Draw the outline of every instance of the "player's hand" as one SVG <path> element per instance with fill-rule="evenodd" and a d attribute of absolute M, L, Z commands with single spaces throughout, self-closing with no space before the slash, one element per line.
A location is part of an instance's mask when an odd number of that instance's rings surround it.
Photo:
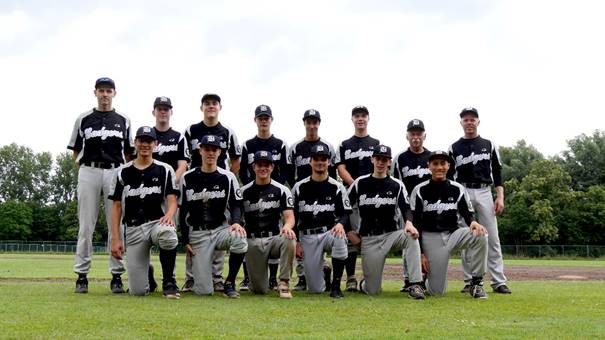
<path fill-rule="evenodd" d="M 421 269 L 423 274 L 428 274 L 429 270 L 429 262 L 427 257 L 423 254 L 421 254 Z"/>
<path fill-rule="evenodd" d="M 160 224 L 168 225 L 174 227 L 175 227 L 175 223 L 173 219 L 173 216 L 164 215 L 159 221 Z"/>
<path fill-rule="evenodd" d="M 501 215 L 504 210 L 504 199 L 501 197 L 497 197 L 494 202 L 494 210 L 496 215 Z"/>
<path fill-rule="evenodd" d="M 345 235 L 344 227 L 341 223 L 337 223 L 330 231 L 334 236 L 339 237 L 345 237 L 346 233 Z"/>
<path fill-rule="evenodd" d="M 351 245 L 356 246 L 360 244 L 362 240 L 361 239 L 357 232 L 353 231 L 349 231 L 348 233 L 347 231 L 347 237 L 351 243 Z"/>
<path fill-rule="evenodd" d="M 190 262 L 192 257 L 196 255 L 196 253 L 193 249 L 190 244 L 186 244 L 184 247 L 188 261 Z"/>
<path fill-rule="evenodd" d="M 301 259 L 304 258 L 304 251 L 302 246 L 300 242 L 297 242 L 296 245 L 296 254 L 295 252 L 296 257 Z"/>
<path fill-rule="evenodd" d="M 416 229 L 411 221 L 407 221 L 405 224 L 404 231 L 406 233 L 412 237 L 414 239 L 418 239 L 419 235 L 419 233 L 417 229 Z"/>
<path fill-rule="evenodd" d="M 112 238 L 111 247 L 111 255 L 115 258 L 121 260 L 123 256 L 124 250 L 124 248 L 123 241 L 117 238 Z"/>
<path fill-rule="evenodd" d="M 470 228 L 474 236 L 483 236 L 487 235 L 487 231 L 482 225 L 475 221 L 473 221 L 470 226 Z"/>
<path fill-rule="evenodd" d="M 280 234 L 287 238 L 288 239 L 292 240 L 296 240 L 296 235 L 292 229 L 291 227 L 285 226 L 282 229 Z"/>
<path fill-rule="evenodd" d="M 244 238 L 246 237 L 246 232 L 244 228 L 238 223 L 233 223 L 230 227 L 230 231 L 231 233 L 235 233 L 236 236 Z"/>

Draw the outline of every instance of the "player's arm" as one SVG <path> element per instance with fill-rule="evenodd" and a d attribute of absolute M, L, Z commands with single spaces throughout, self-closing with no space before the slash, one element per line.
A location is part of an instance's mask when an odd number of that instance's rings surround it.
<path fill-rule="evenodd" d="M 492 141 L 492 151 L 491 160 L 492 176 L 494 181 L 494 185 L 496 190 L 496 198 L 494 202 L 494 209 L 496 214 L 499 215 L 503 212 L 504 208 L 504 191 L 501 172 L 502 166 L 497 148 L 497 147 Z"/>
<path fill-rule="evenodd" d="M 336 193 L 335 203 L 336 207 L 335 213 L 336 221 L 335 226 L 331 229 L 332 235 L 344 237 L 347 232 L 351 230 L 349 216 L 351 212 L 351 208 L 346 189 L 340 184 L 338 184 L 339 188 Z"/>
<path fill-rule="evenodd" d="M 283 211 L 283 214 L 284 224 L 282 228 L 281 234 L 283 235 L 287 238 L 292 240 L 296 240 L 296 235 L 293 229 L 295 221 L 294 213 L 292 209 L 288 209 Z"/>
<path fill-rule="evenodd" d="M 179 183 L 182 176 L 187 170 L 188 168 L 188 164 L 187 160 L 179 160 L 177 164 L 177 168 L 175 172 L 175 180 L 177 184 Z"/>
<path fill-rule="evenodd" d="M 177 208 L 177 198 L 175 194 L 169 194 L 171 195 L 167 195 L 166 200 L 168 208 L 166 213 L 165 214 L 161 219 L 160 217 L 159 223 L 162 224 L 171 225 L 169 226 L 175 227 L 174 216 L 176 214 Z"/>
<path fill-rule="evenodd" d="M 114 258 L 118 259 L 122 259 L 123 254 L 124 250 L 123 242 L 120 237 L 120 228 L 119 228 L 122 211 L 121 201 L 113 201 L 112 207 L 111 222 L 112 233 L 111 246 L 111 254 Z"/>
<path fill-rule="evenodd" d="M 241 192 L 237 181 L 235 175 L 231 175 L 229 195 L 228 202 L 230 217 L 229 223 L 231 232 L 235 233 L 241 237 L 246 237 L 246 233 L 245 229 L 241 226 L 242 210 L 242 201 Z"/>
<path fill-rule="evenodd" d="M 338 174 L 343 181 L 347 186 L 350 186 L 353 182 L 354 180 L 348 171 L 347 172 L 346 165 L 344 164 L 340 164 L 337 166 L 337 170 Z"/>
<path fill-rule="evenodd" d="M 419 235 L 418 231 L 415 227 L 413 223 L 413 216 L 412 212 L 411 207 L 407 199 L 407 194 L 405 190 L 405 187 L 401 187 L 398 196 L 398 206 L 404 219 L 405 224 L 404 227 L 404 231 L 414 239 L 418 239 Z"/>

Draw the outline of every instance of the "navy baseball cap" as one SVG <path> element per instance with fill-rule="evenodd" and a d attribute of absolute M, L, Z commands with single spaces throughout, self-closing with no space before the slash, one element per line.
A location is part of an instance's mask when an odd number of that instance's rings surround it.
<path fill-rule="evenodd" d="M 267 105 L 265 105 L 264 104 L 256 107 L 255 112 L 255 118 L 258 117 L 262 116 L 273 117 L 272 114 L 271 108 Z"/>
<path fill-rule="evenodd" d="M 407 131 L 414 130 L 420 130 L 425 131 L 424 123 L 421 120 L 417 119 L 413 119 L 408 123 L 407 127 Z"/>
<path fill-rule="evenodd" d="M 108 85 L 115 90 L 115 83 L 111 78 L 107 77 L 100 77 L 102 78 L 98 78 L 95 83 L 95 89 L 102 85 Z"/>
<path fill-rule="evenodd" d="M 171 99 L 167 97 L 163 96 L 159 97 L 156 97 L 155 101 L 154 102 L 154 106 L 152 107 L 156 108 L 158 106 L 166 106 L 170 108 L 172 108 Z"/>
<path fill-rule="evenodd" d="M 389 146 L 383 145 L 378 145 L 374 147 L 374 151 L 373 152 L 372 157 L 382 156 L 383 157 L 392 158 L 391 148 Z"/>
<path fill-rule="evenodd" d="M 450 163 L 453 163 L 451 158 L 449 154 L 447 152 L 439 150 L 438 150 L 431 152 L 431 153 L 429 157 L 428 162 L 430 162 L 433 160 L 438 159 L 442 159 L 446 160 Z"/>
<path fill-rule="evenodd" d="M 208 94 L 204 94 L 201 100 L 202 103 L 208 100 L 215 100 L 219 103 L 221 103 L 221 97 L 216 94 L 210 93 L 206 93 Z"/>
<path fill-rule="evenodd" d="M 269 161 L 267 162 L 273 163 L 273 159 L 271 153 L 267 151 L 263 150 L 259 150 L 261 151 L 257 151 L 254 155 L 254 163 L 255 163 L 262 160 Z"/>
<path fill-rule="evenodd" d="M 215 146 L 219 148 L 221 147 L 221 142 L 219 137 L 214 135 L 206 135 L 204 136 L 203 136 L 199 144 L 200 146 L 205 145 Z"/>
<path fill-rule="evenodd" d="M 468 107 L 461 110 L 460 115 L 461 118 L 469 114 L 471 114 L 478 118 L 479 116 L 477 109 L 473 107 Z"/>
<path fill-rule="evenodd" d="M 315 144 L 311 149 L 310 153 L 311 157 L 318 156 L 324 156 L 328 157 L 330 156 L 330 152 L 327 146 L 322 144 Z"/>
<path fill-rule="evenodd" d="M 366 113 L 364 114 L 369 115 L 369 111 L 366 106 L 360 105 L 355 107 L 354 107 L 351 114 L 353 115 L 357 113 Z"/>
<path fill-rule="evenodd" d="M 157 136 L 154 129 L 152 127 L 146 126 L 142 126 L 137 130 L 135 139 L 137 138 L 144 137 L 148 137 L 154 139 L 152 140 L 157 140 Z"/>
<path fill-rule="evenodd" d="M 321 116 L 319 111 L 312 109 L 310 109 L 305 111 L 303 117 L 303 121 L 304 121 L 309 118 L 315 118 L 319 121 L 321 121 Z"/>

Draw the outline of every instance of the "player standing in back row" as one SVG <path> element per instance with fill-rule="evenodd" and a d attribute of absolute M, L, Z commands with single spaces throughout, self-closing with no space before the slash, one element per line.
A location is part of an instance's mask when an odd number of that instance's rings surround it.
<path fill-rule="evenodd" d="M 506 285 L 507 279 L 504 273 L 504 267 L 500 243 L 496 216 L 502 213 L 504 209 L 504 191 L 501 174 L 501 165 L 497 146 L 492 142 L 479 136 L 477 129 L 480 123 L 478 111 L 474 108 L 470 107 L 462 110 L 460 114 L 460 123 L 464 132 L 464 136 L 450 146 L 449 152 L 454 161 L 455 169 L 454 180 L 463 185 L 468 193 L 476 214 L 477 221 L 486 228 L 488 235 L 488 245 L 487 266 L 492 278 L 491 285 L 495 293 L 506 294 L 511 294 L 511 290 Z M 465 285 L 462 292 L 468 292 L 471 286 L 471 260 L 463 250 L 462 257 Z M 494 201 L 491 189 L 491 185 L 495 186 L 496 198 Z"/>

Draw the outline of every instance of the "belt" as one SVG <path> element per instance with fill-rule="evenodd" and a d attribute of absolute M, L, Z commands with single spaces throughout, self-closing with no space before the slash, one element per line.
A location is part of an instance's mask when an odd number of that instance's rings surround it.
<path fill-rule="evenodd" d="M 324 227 L 313 228 L 301 230 L 299 232 L 300 235 L 312 235 L 324 233 L 328 231 L 329 230 L 328 227 L 324 226 Z"/>
<path fill-rule="evenodd" d="M 365 229 L 363 233 L 360 233 L 360 236 L 377 236 L 392 232 L 396 230 L 390 230 L 380 229 L 378 230 L 373 230 L 365 231 Z"/>
<path fill-rule="evenodd" d="M 96 168 L 109 169 L 116 168 L 120 166 L 120 164 L 119 163 L 99 162 L 83 162 L 82 165 L 83 165 Z"/>
<path fill-rule="evenodd" d="M 252 233 L 247 233 L 247 238 L 262 238 L 276 236 L 279 234 L 277 233 L 276 233 L 268 231 L 262 231 L 258 232 Z"/>
<path fill-rule="evenodd" d="M 192 230 L 196 231 L 201 230 L 212 230 L 217 229 L 220 225 L 215 226 L 207 225 L 197 225 L 199 226 L 194 226 L 193 225 Z"/>
<path fill-rule="evenodd" d="M 490 186 L 492 184 L 490 183 L 460 183 L 467 188 L 476 189 L 486 188 Z"/>

